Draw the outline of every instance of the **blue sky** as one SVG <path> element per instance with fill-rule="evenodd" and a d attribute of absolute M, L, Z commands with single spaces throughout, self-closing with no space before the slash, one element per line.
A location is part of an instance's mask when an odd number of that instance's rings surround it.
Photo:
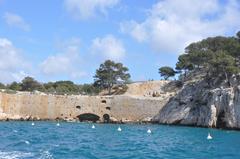
<path fill-rule="evenodd" d="M 232 36 L 240 29 L 240 0 L 207 0 L 203 2 L 199 0 L 110 0 L 53 0 L 49 1 L 35 0 L 0 0 L 0 82 L 7 83 L 14 81 L 19 81 L 26 75 L 32 76 L 41 82 L 61 80 L 71 80 L 77 83 L 88 83 L 93 82 L 93 76 L 96 69 L 104 60 L 109 59 L 124 63 L 129 69 L 133 81 L 153 79 L 157 80 L 161 78 L 158 73 L 158 68 L 165 65 L 174 66 L 179 55 L 184 52 L 184 47 L 189 43 L 200 40 L 209 36 L 223 35 Z"/>

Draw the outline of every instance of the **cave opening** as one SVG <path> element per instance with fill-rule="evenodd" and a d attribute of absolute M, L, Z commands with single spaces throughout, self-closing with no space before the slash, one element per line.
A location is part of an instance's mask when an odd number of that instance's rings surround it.
<path fill-rule="evenodd" d="M 109 123 L 110 121 L 110 116 L 108 114 L 104 114 L 103 116 L 103 120 L 105 123 Z"/>
<path fill-rule="evenodd" d="M 81 109 L 81 106 L 76 106 L 77 109 Z"/>
<path fill-rule="evenodd" d="M 76 117 L 78 118 L 80 122 L 86 121 L 97 122 L 100 118 L 98 115 L 90 113 L 83 113 L 85 114 L 81 114 Z"/>
<path fill-rule="evenodd" d="M 106 100 L 102 100 L 101 103 L 106 104 L 108 102 Z"/>
<path fill-rule="evenodd" d="M 225 113 L 223 110 L 222 113 L 221 111 L 217 117 L 216 127 L 219 128 L 226 128 L 225 114 Z"/>

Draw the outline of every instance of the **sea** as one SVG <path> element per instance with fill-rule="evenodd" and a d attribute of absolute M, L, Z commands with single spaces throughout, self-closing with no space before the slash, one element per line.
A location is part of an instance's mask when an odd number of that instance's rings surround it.
<path fill-rule="evenodd" d="M 58 126 L 56 122 L 48 122 L 44 121 L 34 122 L 34 126 L 31 122 L 21 121 L 23 122 L 10 121 L 6 122 L 0 122 L 0 159 L 222 159 L 240 159 L 240 131 L 233 131 L 214 129 L 179 126 L 173 126 L 149 124 L 94 124 L 95 128 L 93 130 L 91 123 L 77 123 L 60 122 Z M 207 140 L 208 132 L 212 136 L 211 140 Z M 122 131 L 118 131 L 119 126 Z M 151 133 L 146 132 L 151 129 Z"/>

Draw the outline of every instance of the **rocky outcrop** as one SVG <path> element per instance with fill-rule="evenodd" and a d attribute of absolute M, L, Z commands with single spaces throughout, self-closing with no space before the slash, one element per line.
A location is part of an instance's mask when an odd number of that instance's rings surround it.
<path fill-rule="evenodd" d="M 209 88 L 205 81 L 200 81 L 198 82 L 185 84 L 182 89 L 176 96 L 171 98 L 167 104 L 161 109 L 158 115 L 153 118 L 153 122 L 165 124 L 174 124 L 187 125 L 209 127 L 225 128 L 234 129 L 240 129 L 240 86 L 231 87 Z"/>

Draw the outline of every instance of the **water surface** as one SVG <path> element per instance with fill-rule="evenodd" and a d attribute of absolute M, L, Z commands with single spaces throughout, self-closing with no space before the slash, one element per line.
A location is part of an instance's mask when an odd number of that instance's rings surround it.
<path fill-rule="evenodd" d="M 107 124 L 95 124 L 95 129 L 91 129 L 92 124 L 82 123 L 60 123 L 59 127 L 56 126 L 56 122 L 35 122 L 35 126 L 31 126 L 31 122 L 0 122 L 0 159 L 53 159 L 51 158 L 60 159 L 103 159 L 145 159 L 168 158 L 172 159 L 185 158 L 194 158 L 198 159 L 209 158 L 222 158 L 226 159 L 239 158 L 240 154 L 240 131 L 231 131 L 211 129 L 173 126 L 153 125 L 146 125 L 130 124 L 120 125 L 123 131 L 118 133 L 117 129 L 119 125 Z M 208 140 L 206 139 L 208 131 L 212 134 L 214 140 Z M 147 134 L 148 127 L 152 130 L 152 134 Z"/>

